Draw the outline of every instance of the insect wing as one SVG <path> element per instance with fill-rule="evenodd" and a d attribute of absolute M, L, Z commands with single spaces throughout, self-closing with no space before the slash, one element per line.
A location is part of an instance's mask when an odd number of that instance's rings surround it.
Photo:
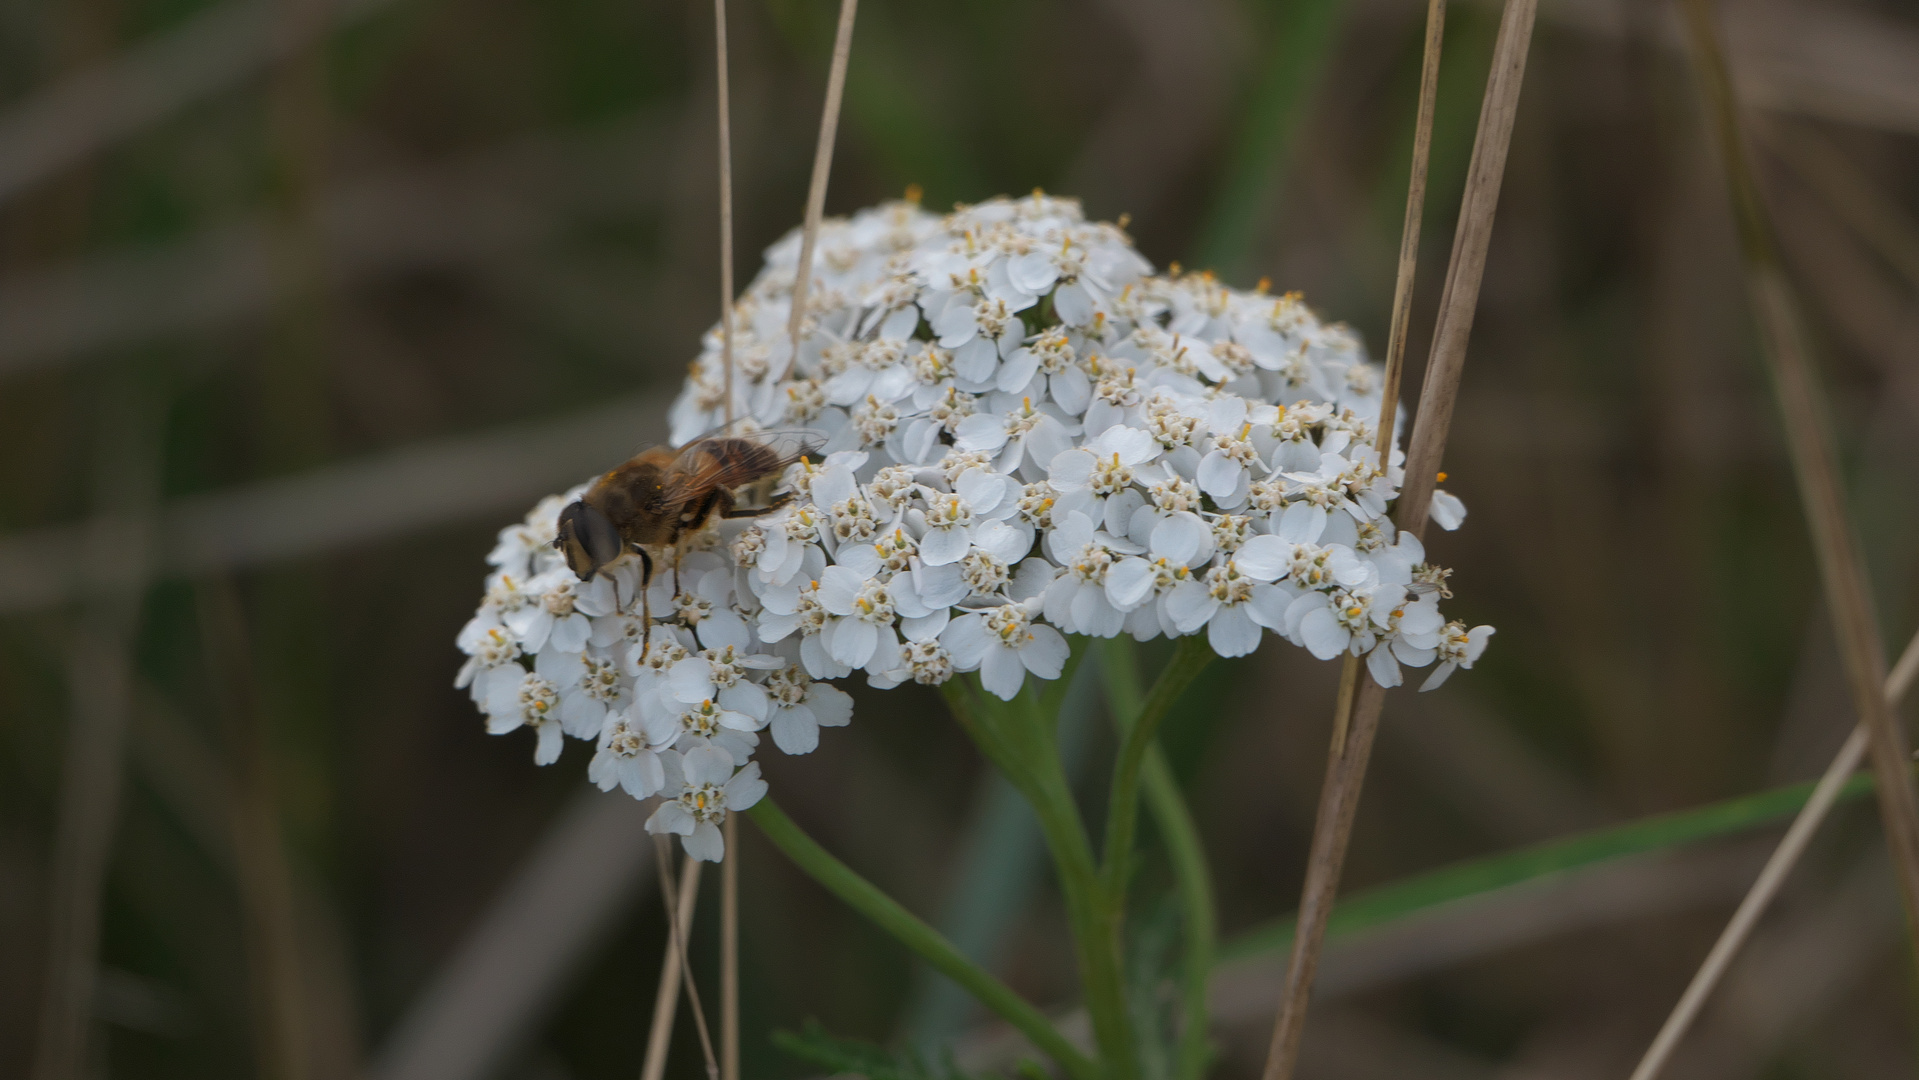
<path fill-rule="evenodd" d="M 818 438 L 795 432 L 764 432 L 734 437 L 704 438 L 687 445 L 665 472 L 663 493 L 669 502 L 690 501 L 714 489 L 733 489 L 775 475 L 816 448 Z"/>

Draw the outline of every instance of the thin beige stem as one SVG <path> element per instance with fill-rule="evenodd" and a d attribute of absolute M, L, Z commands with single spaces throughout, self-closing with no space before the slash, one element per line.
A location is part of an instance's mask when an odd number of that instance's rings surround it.
<path fill-rule="evenodd" d="M 1409 440 L 1405 482 L 1397 502 L 1398 526 L 1420 537 L 1423 533 L 1460 383 L 1466 349 L 1474 318 L 1536 11 L 1536 0 L 1508 0 L 1483 104 L 1458 225 L 1415 424 Z"/>
<path fill-rule="evenodd" d="M 701 1000 L 692 974 L 686 941 L 689 935 L 681 930 L 679 911 L 676 903 L 670 857 L 668 850 L 670 842 L 663 836 L 655 846 L 663 903 L 666 909 L 672 948 L 678 959 L 681 981 L 693 1015 L 706 1066 L 709 1080 L 719 1080 L 719 1068 Z M 684 859 L 685 875 L 696 876 L 700 871 L 700 862 L 689 855 Z"/>
<path fill-rule="evenodd" d="M 1389 468 L 1399 395 L 1421 235 L 1436 98 L 1437 80 L 1441 59 L 1447 0 L 1429 0 L 1418 106 L 1407 197 L 1398 261 L 1379 419 L 1375 442 L 1380 468 Z"/>
<path fill-rule="evenodd" d="M 1405 482 L 1396 505 L 1399 528 L 1423 537 L 1434 480 L 1449 429 L 1487 253 L 1536 14 L 1536 0 L 1506 0 L 1483 103 L 1431 354 L 1408 451 Z M 1290 1080 L 1295 1068 L 1328 917 L 1334 904 L 1385 692 L 1351 656 L 1342 675 L 1342 707 L 1338 713 L 1310 849 L 1290 962 L 1262 1080 Z M 1429 24 L 1422 76 L 1421 123 L 1430 125 L 1429 87 L 1436 72 L 1441 35 Z M 1398 307 L 1412 290 L 1406 240 L 1402 237 L 1401 279 L 1395 299 L 1396 345 L 1389 343 L 1389 366 L 1404 342 Z M 1382 399 L 1381 446 L 1391 448 L 1387 411 L 1395 407 L 1397 388 L 1388 375 L 1391 395 Z M 1416 193 L 1423 200 L 1423 183 L 1409 184 L 1409 204 Z M 1418 220 L 1409 207 L 1406 229 L 1416 229 Z M 1435 2 L 1428 17 L 1443 17 L 1443 9 Z"/>
<path fill-rule="evenodd" d="M 1728 65 L 1720 48 L 1711 0 L 1684 0 L 1683 9 L 1691 54 L 1712 125 L 1738 226 L 1747 287 L 1759 329 L 1760 350 L 1769 367 L 1784 426 L 1788 451 L 1811 533 L 1825 595 L 1852 701 L 1865 730 L 1887 844 L 1905 905 L 1910 941 L 1919 950 L 1919 793 L 1914 789 L 1907 736 L 1884 695 L 1887 662 L 1863 564 L 1847 512 L 1827 406 L 1806 345 L 1798 304 L 1788 284 L 1743 132 Z"/>
<path fill-rule="evenodd" d="M 669 923 L 667 948 L 662 963 L 641 1080 L 662 1080 L 669 1050 L 679 997 L 678 987 L 681 979 L 681 953 L 673 944 L 690 933 L 694 917 L 701 865 L 691 860 L 678 885 L 678 903 L 668 908 L 679 912 L 678 919 Z"/>
<path fill-rule="evenodd" d="M 810 289 L 812 260 L 823 211 L 858 0 L 842 0 L 825 101 L 805 211 L 801 250 L 795 273 L 788 332 L 793 352 L 797 356 L 808 293 Z"/>
<path fill-rule="evenodd" d="M 1653 1080 L 1658 1076 L 1788 876 L 1835 803 L 1843 786 L 1858 769 L 1868 750 L 1869 736 L 1863 721 L 1854 728 L 1755 881 L 1636 1068 L 1630 1080 Z M 1919 634 L 1914 635 L 1887 679 L 1884 691 L 1889 707 L 1899 707 L 1919 671 Z"/>
<path fill-rule="evenodd" d="M 1827 207 L 1904 279 L 1908 287 L 1919 291 L 1919 226 L 1908 211 L 1877 188 L 1849 159 L 1843 150 L 1810 125 L 1799 125 L 1783 133 L 1776 121 L 1752 126 L 1759 142 L 1785 162 L 1806 184 L 1818 192 Z"/>
<path fill-rule="evenodd" d="M 87 561 L 86 600 L 68 654 L 70 714 L 53 851 L 45 951 L 47 965 L 31 1074 L 34 1080 L 68 1080 L 95 1072 L 88 1055 L 99 956 L 101 906 L 123 786 L 125 736 L 131 705 L 132 660 L 141 603 L 150 572 L 161 457 L 163 403 L 129 371 L 116 381 L 102 409 L 97 473 L 93 479 L 94 520 L 81 539 Z"/>
<path fill-rule="evenodd" d="M 217 575 L 199 584 L 196 599 L 208 674 L 216 693 L 231 761 L 233 795 L 228 810 L 256 1025 L 260 1076 L 296 1080 L 312 1074 L 312 1045 L 293 880 L 281 831 L 243 605 L 232 580 Z"/>
<path fill-rule="evenodd" d="M 720 222 L 720 261 L 722 300 L 721 319 L 721 339 L 725 401 L 724 419 L 729 430 L 734 420 L 734 361 L 732 339 L 734 292 L 732 189 L 732 169 L 730 147 L 730 100 L 727 27 L 725 0 L 714 0 L 717 82 L 718 138 L 718 195 Z"/>
<path fill-rule="evenodd" d="M 725 856 L 722 864 L 721 935 L 721 1080 L 740 1080 L 740 1040 L 738 942 L 738 872 L 740 855 L 737 832 L 737 814 L 728 814 L 723 825 Z"/>

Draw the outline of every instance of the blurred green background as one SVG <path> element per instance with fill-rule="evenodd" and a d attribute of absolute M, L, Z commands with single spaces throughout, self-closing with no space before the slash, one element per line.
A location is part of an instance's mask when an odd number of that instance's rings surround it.
<path fill-rule="evenodd" d="M 534 502 L 663 437 L 660 415 L 718 306 L 711 8 L 646 0 L 8 0 L 0 5 L 0 1036 L 0 1076 L 31 1075 L 52 960 L 98 925 L 85 1002 L 86 1076 L 594 1080 L 638 1075 L 664 930 L 637 803 L 589 788 L 579 747 L 542 771 L 525 736 L 490 737 L 454 679 L 453 635 L 476 604 L 492 534 Z M 1486 660 L 1435 695 L 1391 697 L 1347 872 L 1349 891 L 1571 832 L 1815 775 L 1851 726 L 1794 492 L 1745 309 L 1730 218 L 1670 7 L 1650 0 L 1544 0 L 1446 470 L 1472 517 L 1430 547 L 1455 572 L 1456 614 L 1500 629 Z M 861 6 L 828 212 L 853 210 L 921 184 L 929 207 L 1044 187 L 1130 225 L 1147 257 L 1292 289 L 1383 351 L 1414 111 L 1424 5 L 1397 0 L 998 0 L 936 5 L 868 0 Z M 1721 13 L 1792 272 L 1810 311 L 1888 641 L 1913 632 L 1919 552 L 1919 17 L 1895 0 L 1733 0 Z M 1303 1066 L 1311 1077 L 1602 1077 L 1627 1072 L 1777 834 L 1761 831 L 1456 904 L 1331 949 Z M 972 946 L 1032 999 L 1066 1006 L 1074 983 L 1056 895 L 1019 819 L 931 694 L 860 691 L 856 721 L 808 757 L 764 759 L 781 804 L 848 862 Z M 1688 1077 L 1910 1076 L 1915 984 L 1870 804 L 1852 804 L 1827 829 L 1674 1067 Z M 1227 938 L 1292 909 L 1320 778 L 1336 670 L 1278 642 L 1210 679 L 1165 735 L 1210 847 Z M 991 1026 L 757 839 L 742 830 L 746 1074 L 811 1076 L 767 1038 L 815 1017 L 840 1036 L 957 1044 L 964 1062 L 992 1065 Z M 801 212 L 835 10 L 827 0 L 750 0 L 730 6 L 740 281 Z M 1470 0 L 1449 15 L 1407 385 L 1418 387 L 1498 13 Z M 1215 994 L 1220 1077 L 1257 1075 L 1279 974 L 1269 959 Z M 1075 745 L 1090 777 L 1113 749 L 1090 686 Z M 712 896 L 693 933 L 697 973 L 716 988 Z M 684 1014 L 668 1076 L 703 1075 Z M 1166 927 L 1142 906 L 1142 951 Z"/>

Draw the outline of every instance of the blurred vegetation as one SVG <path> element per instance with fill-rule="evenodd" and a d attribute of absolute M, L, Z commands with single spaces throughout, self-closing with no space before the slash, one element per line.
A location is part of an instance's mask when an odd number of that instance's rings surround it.
<path fill-rule="evenodd" d="M 69 0 L 0 5 L 0 161 L 25 161 L 22 116 L 51 89 L 243 5 L 328 31 L 17 187 L 0 216 L 0 1061 L 11 1076 L 32 1060 L 54 907 L 55 833 L 73 753 L 99 769 L 113 809 L 88 1076 L 366 1076 L 502 892 L 583 799 L 585 754 L 536 770 L 526 738 L 490 738 L 452 679 L 494 531 L 534 500 L 661 436 L 648 426 L 716 313 L 711 10 L 698 4 L 407 0 Z M 1542 12 L 1447 469 L 1473 517 L 1431 548 L 1455 573 L 1459 615 L 1501 629 L 1485 662 L 1434 695 L 1391 698 L 1349 868 L 1349 892 L 1609 823 L 1722 799 L 1814 775 L 1850 726 L 1793 487 L 1753 351 L 1727 209 L 1666 7 L 1641 0 L 1554 0 Z M 847 211 L 921 184 L 931 206 L 1044 187 L 1131 222 L 1143 253 L 1293 290 L 1383 347 L 1413 116 L 1423 4 L 1357 0 L 1055 0 L 934 5 L 862 3 L 828 211 Z M 1919 383 L 1919 22 L 1890 0 L 1728 0 L 1724 14 L 1792 271 L 1811 309 L 1888 641 L 1914 627 Z M 1446 909 L 1437 930 L 1331 956 L 1306 1053 L 1312 1076 L 1623 1075 L 1748 881 L 1768 834 L 1752 833 L 1634 863 L 1577 888 Z M 1019 891 L 981 947 L 997 973 L 1032 1000 L 1069 1005 L 1074 987 L 1057 898 L 1012 824 L 988 830 L 991 784 L 932 694 L 858 691 L 857 721 L 808 757 L 767 761 L 781 803 L 839 856 L 931 920 L 983 865 Z M 1674 1074 L 1875 1077 L 1911 1069 L 1913 984 L 1870 807 L 1855 802 L 1823 836 Z M 1163 739 L 1207 841 L 1228 940 L 1293 907 L 1327 739 L 1335 670 L 1278 645 L 1212 672 Z M 929 983 L 908 956 L 790 868 L 746 828 L 742 894 L 746 1074 L 797 1077 L 871 1058 L 822 1033 L 809 1060 L 781 1054 L 770 1035 L 816 1019 L 837 1036 L 892 1044 Z M 799 217 L 835 12 L 822 0 L 733 3 L 736 200 L 742 271 Z M 654 889 L 631 889 L 489 1076 L 550 1080 L 636 1076 L 664 933 Z M 1498 12 L 1462 2 L 1449 19 L 1407 386 L 1418 386 Z M 1255 1074 L 1277 984 L 1269 977 L 1218 1005 L 1219 1076 Z M 718 954 L 710 896 L 692 936 L 698 966 Z M 68 736 L 124 718 L 124 753 Z M 669 1075 L 702 1075 L 684 1016 Z M 1148 905 L 1171 887 L 1164 861 L 1147 860 L 1138 886 Z M 1089 725 L 1088 776 L 1113 752 L 1109 731 Z M 928 1051 L 897 1075 L 948 1077 L 947 1058 Z M 92 114 L 54 112 L 53 131 L 86 134 Z M 961 1030 L 983 1019 L 965 1009 L 926 1030 Z M 218 41 L 180 70 L 219 70 Z"/>

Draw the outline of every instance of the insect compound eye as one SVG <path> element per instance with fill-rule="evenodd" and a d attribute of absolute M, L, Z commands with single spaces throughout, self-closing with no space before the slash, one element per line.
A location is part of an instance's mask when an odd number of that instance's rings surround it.
<path fill-rule="evenodd" d="M 618 530 L 604 513 L 582 502 L 576 502 L 564 508 L 559 517 L 556 544 L 565 555 L 568 566 L 582 580 L 589 580 L 598 569 L 620 557 L 623 545 Z"/>

